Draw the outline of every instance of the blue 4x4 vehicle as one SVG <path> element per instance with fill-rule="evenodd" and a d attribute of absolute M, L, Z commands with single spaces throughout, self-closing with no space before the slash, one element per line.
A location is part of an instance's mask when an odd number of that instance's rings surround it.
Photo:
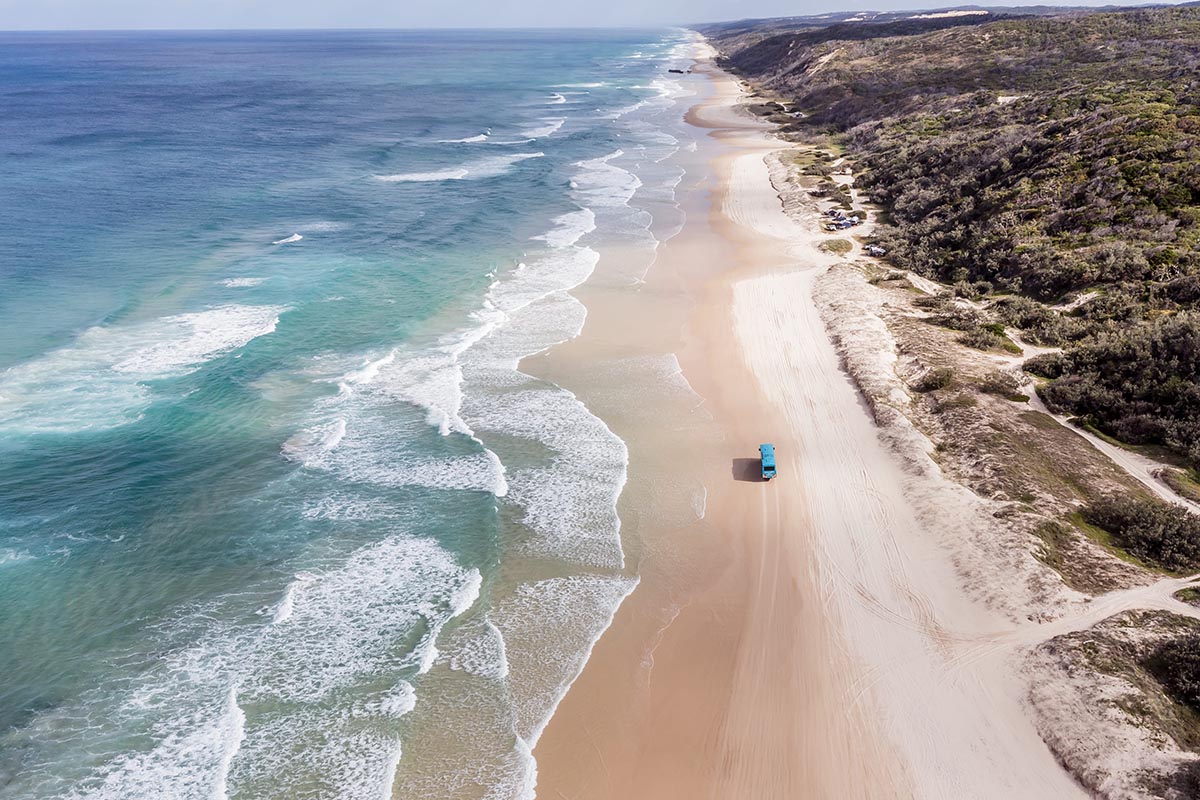
<path fill-rule="evenodd" d="M 761 475 L 764 480 L 769 480 L 776 476 L 776 472 L 775 449 L 773 444 L 768 443 L 760 444 L 761 466 Z"/>

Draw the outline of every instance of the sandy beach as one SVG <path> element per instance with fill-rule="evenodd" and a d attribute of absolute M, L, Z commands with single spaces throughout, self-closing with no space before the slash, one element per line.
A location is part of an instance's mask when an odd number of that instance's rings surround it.
<path fill-rule="evenodd" d="M 765 125 L 739 111 L 739 84 L 702 57 L 692 78 L 700 94 L 687 120 L 705 133 L 678 193 L 688 222 L 664 247 L 639 291 L 595 279 L 576 292 L 590 310 L 583 336 L 526 366 L 572 389 L 631 446 L 630 478 L 622 503 L 623 535 L 641 578 L 537 744 L 540 798 L 690 798 L 1085 797 L 1084 792 L 1056 762 L 1030 721 L 1023 684 L 1007 661 L 1014 622 L 967 597 L 943 539 L 982 515 L 971 494 L 932 471 L 906 470 L 881 442 L 869 411 L 844 372 L 813 297 L 816 278 L 841 259 L 818 249 L 819 227 L 801 225 L 784 212 L 765 157 L 783 147 Z M 645 397 L 635 404 L 585 365 L 629 356 L 676 355 L 689 391 L 672 398 Z M 769 484 L 757 481 L 756 447 L 763 440 L 777 444 L 781 475 Z M 672 487 L 700 482 L 704 490 L 703 516 L 671 507 Z"/>
<path fill-rule="evenodd" d="M 1187 70 L 1200 56 L 1200 8 L 1027 9 L 1019 14 L 893 11 L 747 19 L 748 5 L 690 7 L 695 29 L 672 27 L 662 3 L 597 7 L 483 5 L 469 29 L 385 25 L 184 30 L 6 31 L 9 225 L 0 227 L 0 373 L 0 800 L 325 800 L 1200 800 L 1200 327 L 1200 104 Z M 763 481 L 760 445 L 773 443 L 779 474 Z M 535 30 L 508 25 L 523 14 L 541 15 Z"/>

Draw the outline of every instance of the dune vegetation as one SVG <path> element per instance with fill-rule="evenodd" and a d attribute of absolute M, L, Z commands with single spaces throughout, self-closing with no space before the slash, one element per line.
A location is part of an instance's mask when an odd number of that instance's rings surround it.
<path fill-rule="evenodd" d="M 1200 8 L 1178 7 L 1105 13 L 1068 13 L 1052 16 L 977 16 L 871 24 L 847 23 L 762 34 L 737 28 L 706 31 L 723 50 L 726 66 L 752 79 L 779 103 L 771 116 L 796 138 L 826 137 L 842 148 L 858 174 L 856 185 L 887 211 L 876 236 L 893 264 L 954 285 L 958 295 L 975 299 L 981 318 L 963 321 L 964 342 L 983 349 L 1004 347 L 1010 327 L 1026 342 L 1063 349 L 1030 364 L 1031 371 L 1049 380 L 1042 393 L 1048 405 L 1127 443 L 1163 446 L 1194 466 L 1200 463 L 1200 115 Z"/>

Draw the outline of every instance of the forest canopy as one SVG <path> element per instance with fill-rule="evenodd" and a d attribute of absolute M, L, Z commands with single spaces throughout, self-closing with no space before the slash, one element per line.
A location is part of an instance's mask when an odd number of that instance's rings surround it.
<path fill-rule="evenodd" d="M 783 129 L 798 138 L 834 135 L 859 172 L 855 183 L 889 213 L 877 236 L 894 264 L 952 284 L 982 285 L 1005 323 L 1026 329 L 1030 341 L 1066 348 L 1058 360 L 1031 365 L 1052 382 L 1043 391 L 1048 403 L 1126 441 L 1163 445 L 1200 464 L 1200 177 L 1200 8 L 1174 7 L 1115 12 L 993 19 L 986 17 L 829 26 L 767 35 L 708 31 L 730 68 L 754 80 L 790 108 Z M 1066 309 L 1061 304 L 1084 293 L 1089 302 Z"/>

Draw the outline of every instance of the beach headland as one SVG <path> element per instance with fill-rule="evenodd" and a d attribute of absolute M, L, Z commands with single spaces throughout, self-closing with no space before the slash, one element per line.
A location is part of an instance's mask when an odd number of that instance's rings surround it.
<path fill-rule="evenodd" d="M 575 292 L 590 312 L 581 337 L 523 366 L 571 389 L 630 446 L 629 482 L 621 501 L 623 539 L 641 584 L 623 604 L 536 746 L 539 797 L 699 798 L 1085 797 L 1084 791 L 1058 763 L 1032 723 L 1025 680 L 1012 662 L 1017 644 L 1034 640 L 1011 615 L 967 592 L 953 539 L 985 528 L 988 511 L 973 494 L 943 477 L 920 450 L 905 463 L 886 442 L 842 363 L 845 347 L 835 348 L 815 295 L 820 276 L 846 259 L 819 246 L 827 236 L 786 212 L 771 173 L 783 144 L 768 126 L 742 110 L 743 88 L 702 49 L 690 81 L 699 94 L 686 119 L 701 133 L 676 196 L 688 219 L 636 290 L 602 279 L 617 253 L 603 253 L 595 278 Z M 677 358 L 680 392 L 663 398 L 635 375 L 621 383 L 595 366 L 631 359 Z M 769 484 L 755 480 L 757 445 L 765 440 L 778 446 L 780 475 Z M 679 508 L 676 489 L 701 486 L 700 508 Z"/>

